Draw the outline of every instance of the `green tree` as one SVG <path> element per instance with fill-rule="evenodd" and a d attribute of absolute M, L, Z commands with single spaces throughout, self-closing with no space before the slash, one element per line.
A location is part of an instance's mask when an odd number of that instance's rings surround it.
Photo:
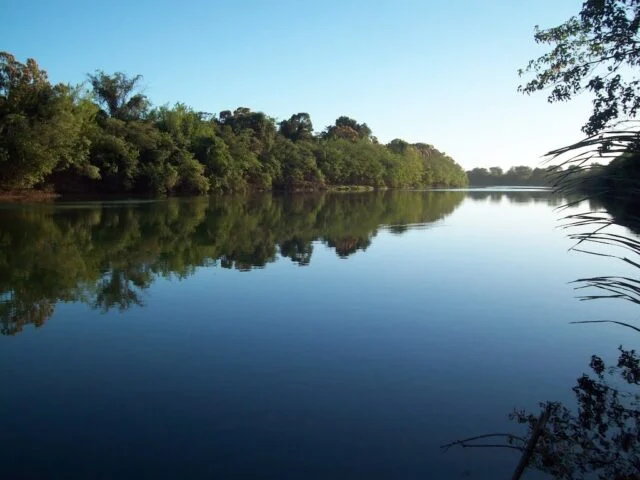
<path fill-rule="evenodd" d="M 28 59 L 25 64 L 19 62 L 11 55 L 5 52 L 0 52 L 0 188 L 30 188 L 43 182 L 48 175 L 61 165 L 65 166 L 86 164 L 88 152 L 88 145 L 81 136 L 86 122 L 90 121 L 93 113 L 86 103 L 78 100 L 77 91 L 66 85 L 60 84 L 51 86 L 45 71 L 41 70 L 33 59 Z"/>
<path fill-rule="evenodd" d="M 219 116 L 219 122 L 230 127 L 235 134 L 240 134 L 246 131 L 251 131 L 255 141 L 253 143 L 253 150 L 258 152 L 265 148 L 269 149 L 275 139 L 277 132 L 274 119 L 261 112 L 254 112 L 245 107 L 238 107 L 232 114 L 228 111 L 221 112 Z"/>
<path fill-rule="evenodd" d="M 616 120 L 636 117 L 640 104 L 640 79 L 637 74 L 637 69 L 640 64 L 640 38 L 638 34 L 640 23 L 640 0 L 584 0 L 580 13 L 559 26 L 543 29 L 536 27 L 534 36 L 537 43 L 552 46 L 551 50 L 537 59 L 530 61 L 527 67 L 519 71 L 520 75 L 533 75 L 530 80 L 519 87 L 519 91 L 529 94 L 539 91 L 550 89 L 548 97 L 549 102 L 566 101 L 585 91 L 593 94 L 593 112 L 582 130 L 587 134 L 593 135 L 612 125 Z"/>
<path fill-rule="evenodd" d="M 401 139 L 396 138 L 389 143 L 387 144 L 387 148 L 393 152 L 398 154 L 402 154 L 406 152 L 410 145 L 409 143 Z"/>
<path fill-rule="evenodd" d="M 283 189 L 292 190 L 309 190 L 324 186 L 324 177 L 317 165 L 315 156 L 312 149 L 312 145 L 304 142 L 294 142 L 286 138 L 279 137 L 277 140 L 272 153 L 274 157 L 274 164 L 281 166 L 281 170 L 276 177 L 276 184 Z"/>
<path fill-rule="evenodd" d="M 538 168 L 532 169 L 527 166 L 516 166 L 510 168 L 507 172 L 503 172 L 502 168 L 498 167 L 484 168 L 475 168 L 467 172 L 467 176 L 469 180 L 469 184 L 473 186 L 551 186 L 553 182 L 553 178 L 551 173 L 554 168 Z"/>
<path fill-rule="evenodd" d="M 136 146 L 126 140 L 124 131 L 127 127 L 126 123 L 116 119 L 108 119 L 104 125 L 104 129 L 100 129 L 92 140 L 90 153 L 92 163 L 100 172 L 99 180 L 95 185 L 99 191 L 114 193 L 130 190 L 134 187 L 139 166 L 138 162 L 139 152 Z"/>
<path fill-rule="evenodd" d="M 286 138 L 293 141 L 304 140 L 311 140 L 313 137 L 313 126 L 310 117 L 308 113 L 301 112 L 293 115 L 287 120 L 283 120 L 279 125 L 279 133 Z"/>
<path fill-rule="evenodd" d="M 44 71 L 32 60 L 23 65 L 5 52 L 0 57 L 0 187 L 6 189 L 52 186 L 60 193 L 74 192 L 131 193 L 160 195 L 205 193 L 212 191 L 265 190 L 275 188 L 298 190 L 321 189 L 328 185 L 361 185 L 371 187 L 462 186 L 467 180 L 464 171 L 449 157 L 427 144 L 411 144 L 399 139 L 380 146 L 368 125 L 342 115 L 322 135 L 314 136 L 310 115 L 301 111 L 276 125 L 273 118 L 245 107 L 223 111 L 216 117 L 181 104 L 153 108 L 140 90 L 141 75 L 128 76 L 120 72 L 107 74 L 99 70 L 89 76 L 91 90 L 50 84 Z"/>
<path fill-rule="evenodd" d="M 147 97 L 139 92 L 137 93 L 142 76 L 138 75 L 130 77 L 120 71 L 110 75 L 98 69 L 95 74 L 88 75 L 94 94 L 98 102 L 110 116 L 122 120 L 127 120 L 138 119 L 144 116 L 149 105 Z"/>
<path fill-rule="evenodd" d="M 346 116 L 341 116 L 336 120 L 334 125 L 327 127 L 322 136 L 326 138 L 340 138 L 349 140 L 366 139 L 371 140 L 372 130 L 364 123 L 360 124 L 355 120 Z"/>

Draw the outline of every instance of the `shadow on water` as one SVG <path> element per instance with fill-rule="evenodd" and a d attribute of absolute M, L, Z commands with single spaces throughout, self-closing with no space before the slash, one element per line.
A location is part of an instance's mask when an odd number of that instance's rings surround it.
<path fill-rule="evenodd" d="M 284 196 L 261 195 L 246 197 L 176 199 L 154 202 L 84 203 L 23 206 L 6 206 L 0 209 L 0 328 L 3 335 L 17 334 L 29 323 L 39 328 L 52 315 L 58 302 L 80 301 L 104 312 L 144 305 L 144 293 L 158 277 L 189 277 L 197 267 L 210 266 L 246 271 L 265 267 L 282 256 L 303 267 L 311 264 L 315 244 L 325 244 L 343 259 L 369 247 L 381 227 L 399 235 L 415 226 L 432 224 L 451 214 L 464 198 L 463 192 L 386 192 Z"/>

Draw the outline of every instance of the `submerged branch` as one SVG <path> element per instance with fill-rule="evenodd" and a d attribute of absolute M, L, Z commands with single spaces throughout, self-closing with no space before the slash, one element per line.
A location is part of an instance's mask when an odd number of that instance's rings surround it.
<path fill-rule="evenodd" d="M 519 463 L 512 477 L 512 480 L 519 480 L 528 466 L 535 452 L 536 445 L 540 436 L 541 436 L 554 408 L 550 403 L 545 409 L 538 419 Z"/>
<path fill-rule="evenodd" d="M 491 433 L 467 438 L 459 440 L 446 444 L 441 445 L 440 447 L 444 452 L 448 451 L 451 447 L 459 445 L 463 448 L 510 448 L 522 451 L 525 449 L 521 446 L 506 444 L 469 444 L 469 442 L 487 438 L 504 437 L 510 440 L 517 440 L 524 443 L 525 439 L 515 435 L 507 433 Z"/>

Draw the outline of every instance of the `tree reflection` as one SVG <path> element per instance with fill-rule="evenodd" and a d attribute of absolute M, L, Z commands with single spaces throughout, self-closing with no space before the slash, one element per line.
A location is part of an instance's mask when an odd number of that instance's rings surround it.
<path fill-rule="evenodd" d="M 589 372 L 580 376 L 572 390 L 576 397 L 577 409 L 570 409 L 560 403 L 546 402 L 553 412 L 536 449 L 532 464 L 540 470 L 552 474 L 555 478 L 568 479 L 582 478 L 586 475 L 596 475 L 601 479 L 627 479 L 640 478 L 640 411 L 640 358 L 635 351 L 619 346 L 617 364 L 608 366 L 600 356 L 592 355 Z M 578 228 L 578 233 L 570 233 L 569 237 L 577 241 L 576 251 L 616 259 L 639 269 L 640 243 L 632 234 L 640 231 L 636 215 L 624 211 L 624 206 L 616 205 L 615 213 L 593 212 L 567 216 L 569 229 Z M 640 305 L 640 281 L 632 276 L 602 276 L 575 280 L 576 288 L 587 293 L 579 298 L 585 300 L 609 298 L 620 299 Z M 530 433 L 536 416 L 517 410 L 511 417 L 518 422 L 527 425 Z M 615 320 L 587 320 L 579 323 L 613 323 L 640 332 L 637 326 Z M 626 227 L 628 232 L 617 232 L 616 227 Z M 606 253 L 598 249 L 604 245 L 607 249 Z M 609 202 L 608 209 L 614 205 Z"/>
<path fill-rule="evenodd" d="M 640 383 L 640 359 L 634 350 L 626 350 L 620 347 L 617 365 L 607 367 L 600 356 L 593 355 L 590 364 L 591 373 L 581 375 L 573 388 L 578 408 L 568 408 L 561 403 L 547 402 L 541 404 L 543 409 L 550 407 L 552 413 L 536 445 L 535 453 L 530 462 L 530 466 L 560 479 L 576 479 L 595 474 L 601 479 L 635 479 L 640 471 L 640 396 L 636 388 Z M 516 410 L 510 417 L 519 423 L 526 425 L 530 436 L 538 420 L 538 415 Z"/>
<path fill-rule="evenodd" d="M 293 237 L 280 243 L 280 255 L 293 261 L 301 266 L 309 265 L 313 251 L 313 246 L 311 242 L 305 240 L 297 236 Z"/>
<path fill-rule="evenodd" d="M 560 207 L 580 203 L 587 200 L 590 210 L 594 210 L 601 208 L 602 202 L 600 199 L 591 198 L 585 199 L 584 195 L 577 194 L 557 193 L 550 190 L 541 188 L 537 189 L 505 190 L 486 188 L 481 189 L 468 191 L 468 197 L 475 201 L 482 202 L 499 203 L 503 201 L 515 204 L 544 204 L 553 207 Z"/>
<path fill-rule="evenodd" d="M 0 318 L 2 318 L 0 325 L 0 333 L 3 335 L 14 335 L 22 331 L 25 326 L 31 324 L 37 327 L 41 327 L 53 313 L 55 307 L 55 303 L 51 303 L 49 300 L 45 299 L 30 303 L 21 302 L 19 299 L 14 301 L 12 298 L 0 301 Z"/>
<path fill-rule="evenodd" d="M 153 280 L 153 274 L 150 270 L 144 271 L 137 269 L 130 271 L 119 269 L 113 269 L 97 282 L 96 287 L 95 300 L 93 303 L 93 308 L 98 308 L 104 312 L 107 312 L 113 308 L 118 308 L 121 312 L 133 306 L 143 306 L 143 291 L 150 286 Z"/>
<path fill-rule="evenodd" d="M 609 364 L 599 355 L 592 355 L 588 372 L 581 375 L 572 389 L 576 402 L 575 406 L 549 401 L 539 403 L 543 413 L 516 410 L 510 415 L 511 419 L 526 428 L 525 435 L 519 436 L 509 433 L 490 434 L 456 441 L 442 447 L 447 449 L 455 445 L 466 447 L 505 447 L 521 451 L 524 465 L 563 480 L 594 478 L 605 480 L 623 480 L 640 479 L 640 361 L 640 357 L 635 350 L 619 346 L 615 364 Z M 578 279 L 573 283 L 582 294 L 580 300 L 619 299 L 640 305 L 640 283 L 636 268 L 640 268 L 640 243 L 636 236 L 640 231 L 640 223 L 635 210 L 628 211 L 629 201 L 616 203 L 611 197 L 591 199 L 589 203 L 590 212 L 565 216 L 570 238 L 576 241 L 574 250 L 620 261 L 634 269 L 634 274 L 627 276 L 603 276 Z M 640 333 L 640 326 L 614 320 L 587 320 L 579 323 L 610 323 L 629 328 L 636 333 Z M 501 438 L 504 443 L 480 443 L 487 438 Z M 597 210 L 603 203 L 607 208 L 607 212 Z M 520 478 L 522 471 L 515 471 L 513 478 Z"/>
<path fill-rule="evenodd" d="M 430 223 L 448 216 L 463 201 L 464 192 L 387 192 L 319 194 L 292 196 L 257 195 L 165 200 L 161 202 L 56 204 L 1 208 L 0 213 L 0 332 L 7 336 L 19 333 L 27 325 L 41 326 L 51 317 L 58 302 L 79 301 L 104 312 L 144 305 L 145 292 L 158 277 L 188 277 L 198 266 L 215 266 L 245 271 L 265 267 L 282 256 L 303 267 L 311 264 L 315 241 L 322 243 L 344 258 L 368 247 L 382 225 L 406 225 Z"/>

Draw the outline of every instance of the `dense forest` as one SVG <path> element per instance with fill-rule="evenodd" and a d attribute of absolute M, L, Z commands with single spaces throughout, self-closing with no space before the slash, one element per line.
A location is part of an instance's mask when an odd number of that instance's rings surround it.
<path fill-rule="evenodd" d="M 517 166 L 509 168 L 505 173 L 501 167 L 479 168 L 475 168 L 467 172 L 468 181 L 470 186 L 552 186 L 554 182 L 553 172 L 558 170 L 556 167 L 550 168 L 533 168 L 526 166 Z"/>
<path fill-rule="evenodd" d="M 413 144 L 397 139 L 385 145 L 379 143 L 367 125 L 343 115 L 320 133 L 316 133 L 308 113 L 297 113 L 279 122 L 265 114 L 242 107 L 215 115 L 198 111 L 183 104 L 154 107 L 139 90 L 141 77 L 95 71 L 84 85 L 51 84 L 45 72 L 32 58 L 21 64 L 10 53 L 0 52 L 0 191 L 35 189 L 64 193 L 191 194 L 253 190 L 316 190 L 330 186 L 405 187 L 436 186 L 464 186 L 468 182 L 464 170 L 452 159 L 425 142 Z"/>
<path fill-rule="evenodd" d="M 597 198 L 604 206 L 617 223 L 638 232 L 640 204 L 640 152 L 638 148 L 638 132 L 630 132 L 631 141 L 624 140 L 622 147 L 628 152 L 615 156 L 607 165 L 594 164 L 584 167 L 573 166 L 573 168 L 581 174 L 572 181 L 568 182 L 568 190 L 578 191 L 589 197 Z"/>

